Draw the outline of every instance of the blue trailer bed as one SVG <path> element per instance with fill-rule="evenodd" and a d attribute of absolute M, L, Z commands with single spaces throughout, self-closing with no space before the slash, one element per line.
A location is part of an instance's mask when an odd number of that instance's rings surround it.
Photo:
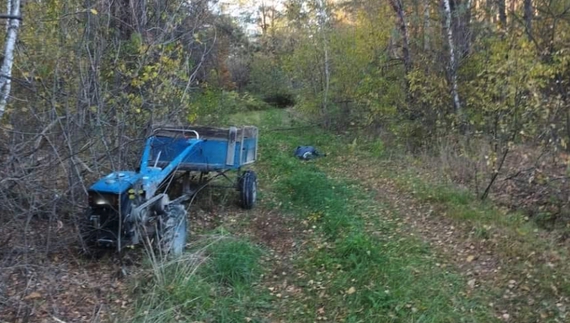
<path fill-rule="evenodd" d="M 258 139 L 258 131 L 256 127 L 249 126 L 238 128 L 234 127 L 226 128 L 195 127 L 189 128 L 165 126 L 156 127 L 151 138 L 150 149 L 148 157 L 149 163 L 161 167 L 168 165 L 188 147 L 190 139 L 197 139 L 201 141 L 183 160 L 177 167 L 177 170 L 207 172 L 214 171 L 235 170 L 252 163 L 257 159 Z"/>

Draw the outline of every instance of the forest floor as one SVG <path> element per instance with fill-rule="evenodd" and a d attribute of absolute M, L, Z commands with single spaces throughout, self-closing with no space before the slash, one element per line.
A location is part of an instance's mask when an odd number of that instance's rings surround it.
<path fill-rule="evenodd" d="M 417 165 L 413 158 L 388 156 L 380 143 L 357 143 L 344 136 L 329 134 L 296 122 L 282 110 L 239 116 L 233 122 L 260 125 L 260 161 L 254 166 L 260 181 L 259 206 L 246 212 L 237 206 L 235 193 L 213 189 L 204 191 L 191 209 L 191 239 L 187 254 L 176 262 L 159 264 L 148 260 L 143 251 L 128 253 L 121 263 L 116 255 L 108 255 L 96 261 L 79 258 L 73 247 L 47 256 L 34 266 L 2 268 L 0 288 L 0 322 L 357 322 L 567 322 L 570 291 L 569 251 L 567 244 L 522 216 L 479 201 L 467 192 L 444 183 Z M 326 157 L 307 162 L 296 160 L 291 154 L 297 145 L 314 145 L 327 153 Z"/>

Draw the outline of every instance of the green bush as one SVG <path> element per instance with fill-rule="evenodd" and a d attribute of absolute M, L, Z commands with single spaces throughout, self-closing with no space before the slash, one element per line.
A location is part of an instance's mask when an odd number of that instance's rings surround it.
<path fill-rule="evenodd" d="M 250 83 L 247 87 L 247 90 L 262 98 L 265 103 L 281 108 L 282 108 L 294 105 L 295 102 L 290 80 L 284 72 L 281 66 L 270 57 L 262 55 L 256 55 L 252 63 L 250 77 Z"/>

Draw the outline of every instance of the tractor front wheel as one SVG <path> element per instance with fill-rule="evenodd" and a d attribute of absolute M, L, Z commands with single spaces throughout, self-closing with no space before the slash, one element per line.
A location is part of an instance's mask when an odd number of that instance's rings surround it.
<path fill-rule="evenodd" d="M 92 214 L 91 208 L 88 208 L 79 220 L 78 226 L 79 228 L 79 240 L 83 254 L 87 255 L 91 255 L 96 247 L 96 240 L 97 238 L 96 231 L 92 224 L 90 219 Z"/>
<path fill-rule="evenodd" d="M 159 240 L 159 247 L 162 254 L 176 257 L 181 255 L 185 248 L 187 237 L 187 231 L 188 227 L 187 218 L 187 213 L 183 205 L 179 204 L 171 204 L 166 207 L 166 213 L 161 216 Z"/>

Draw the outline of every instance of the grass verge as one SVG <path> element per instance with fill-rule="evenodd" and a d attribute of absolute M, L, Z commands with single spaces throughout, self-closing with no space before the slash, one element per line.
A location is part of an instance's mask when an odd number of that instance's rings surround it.
<path fill-rule="evenodd" d="M 378 170 L 378 174 L 392 179 L 401 190 L 410 194 L 419 201 L 432 207 L 440 214 L 453 221 L 472 235 L 473 240 L 483 242 L 489 246 L 489 251 L 497 255 L 500 260 L 501 273 L 490 288 L 502 290 L 502 297 L 498 297 L 496 303 L 507 304 L 518 312 L 518 317 L 521 322 L 561 322 L 567 319 L 566 307 L 569 301 L 570 289 L 570 266 L 568 260 L 570 256 L 570 250 L 565 242 L 560 240 L 558 235 L 547 232 L 531 219 L 519 213 L 499 208 L 488 201 L 483 202 L 470 192 L 457 188 L 451 183 L 441 183 L 413 168 L 403 169 L 393 164 Z M 517 286 L 513 289 L 512 282 L 516 282 Z"/>
<path fill-rule="evenodd" d="M 261 322 L 263 309 L 267 307 L 268 301 L 266 294 L 254 290 L 262 271 L 258 261 L 263 252 L 251 242 L 226 235 L 211 235 L 202 239 L 180 258 L 169 262 L 150 264 L 150 269 L 146 271 L 135 280 L 134 292 L 136 301 L 134 313 L 129 321 L 136 322 L 245 322 L 247 317 L 249 322 Z"/>

